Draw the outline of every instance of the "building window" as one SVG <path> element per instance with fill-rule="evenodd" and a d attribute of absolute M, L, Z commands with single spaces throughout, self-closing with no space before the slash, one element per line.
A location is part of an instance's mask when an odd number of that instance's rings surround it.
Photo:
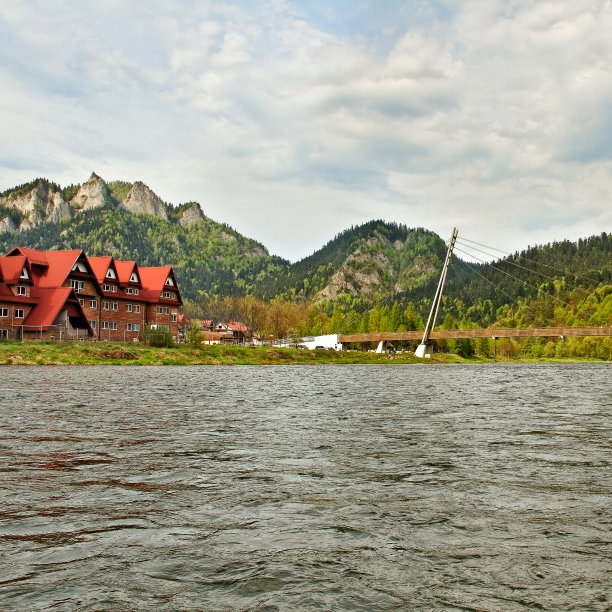
<path fill-rule="evenodd" d="M 84 307 L 85 303 L 85 300 L 81 298 L 80 297 L 79 302 L 80 306 L 83 307 Z"/>
<path fill-rule="evenodd" d="M 90 308 L 95 309 L 97 308 L 97 300 L 90 300 Z"/>
<path fill-rule="evenodd" d="M 17 289 L 17 295 L 24 296 L 28 295 L 27 294 L 27 287 L 22 285 L 18 285 L 16 289 Z"/>
<path fill-rule="evenodd" d="M 22 309 L 16 309 L 15 312 L 15 318 L 17 318 L 21 319 L 25 318 L 24 310 Z"/>
<path fill-rule="evenodd" d="M 112 305 L 112 310 L 114 311 L 118 311 L 118 304 L 117 302 L 113 302 Z"/>
<path fill-rule="evenodd" d="M 139 281 L 137 274 L 134 272 L 133 272 L 130 277 L 130 282 L 134 282 L 138 283 Z"/>
<path fill-rule="evenodd" d="M 134 311 L 135 313 L 139 313 L 141 312 L 141 308 L 140 304 L 136 304 L 134 307 Z"/>
<path fill-rule="evenodd" d="M 92 329 L 96 329 L 97 325 L 97 322 L 94 320 L 90 320 L 90 326 Z"/>
<path fill-rule="evenodd" d="M 107 278 L 115 279 L 116 277 L 115 273 L 113 269 L 110 268 L 107 270 L 106 277 Z"/>
<path fill-rule="evenodd" d="M 24 267 L 21 272 L 20 277 L 22 279 L 29 279 L 29 275 L 27 269 Z"/>
<path fill-rule="evenodd" d="M 174 284 L 173 280 L 169 277 L 168 277 L 165 282 L 165 285 L 170 286 L 174 286 Z"/>
<path fill-rule="evenodd" d="M 9 313 L 8 308 L 0 308 L 0 317 L 4 317 L 5 318 L 9 316 Z"/>
<path fill-rule="evenodd" d="M 107 301 L 103 301 L 103 310 L 110 310 L 110 302 Z"/>
<path fill-rule="evenodd" d="M 133 293 L 133 289 L 131 287 L 127 287 L 126 289 L 126 293 L 130 295 Z"/>
<path fill-rule="evenodd" d="M 172 322 L 176 323 L 177 321 L 177 313 L 172 313 Z"/>
<path fill-rule="evenodd" d="M 134 295 L 139 295 L 139 290 L 138 288 L 134 288 Z"/>
<path fill-rule="evenodd" d="M 135 323 L 133 327 L 133 328 L 135 332 L 139 332 L 140 330 L 140 325 L 139 323 Z"/>
<path fill-rule="evenodd" d="M 132 312 L 132 304 L 128 304 L 130 303 L 126 304 L 126 312 Z"/>
<path fill-rule="evenodd" d="M 169 314 L 170 312 L 169 307 L 157 306 L 157 313 L 160 314 Z"/>
<path fill-rule="evenodd" d="M 111 322 L 111 329 L 113 330 L 117 330 L 118 328 L 118 323 L 116 321 L 112 321 L 114 322 Z"/>
<path fill-rule="evenodd" d="M 84 289 L 85 285 L 85 282 L 81 280 L 77 280 L 71 279 L 70 284 L 71 288 L 75 290 L 77 292 L 79 292 Z"/>
<path fill-rule="evenodd" d="M 117 288 L 116 285 L 112 285 L 111 290 L 111 291 L 115 293 L 117 292 Z"/>
<path fill-rule="evenodd" d="M 109 329 L 109 322 L 107 321 L 102 321 L 102 329 L 107 330 Z"/>
<path fill-rule="evenodd" d="M 132 331 L 132 323 L 126 323 L 126 331 Z"/>

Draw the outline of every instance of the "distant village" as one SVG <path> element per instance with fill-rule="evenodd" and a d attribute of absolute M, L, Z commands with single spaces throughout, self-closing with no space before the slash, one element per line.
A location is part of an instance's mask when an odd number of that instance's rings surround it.
<path fill-rule="evenodd" d="M 27 339 L 66 340 L 142 341 L 153 329 L 168 333 L 176 343 L 184 341 L 186 331 L 191 325 L 179 311 L 182 300 L 175 274 L 170 266 L 141 267 L 134 261 L 121 261 L 110 256 L 89 258 L 83 250 L 45 251 L 21 247 L 16 247 L 0 258 L 0 340 L 23 340 Z M 209 344 L 242 343 L 250 339 L 250 330 L 240 322 L 233 321 L 216 323 L 210 320 L 192 322 L 202 331 L 203 342 Z"/>

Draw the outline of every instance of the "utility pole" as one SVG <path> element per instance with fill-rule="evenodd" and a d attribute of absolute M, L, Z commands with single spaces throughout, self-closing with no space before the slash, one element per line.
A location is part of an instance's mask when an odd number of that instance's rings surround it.
<path fill-rule="evenodd" d="M 422 341 L 415 351 L 415 356 L 422 358 L 431 358 L 433 351 L 433 346 L 430 340 L 430 332 L 434 329 L 440 306 L 443 290 L 455 243 L 458 233 L 457 229 L 453 227 L 453 230 L 439 282 L 425 329 Z"/>

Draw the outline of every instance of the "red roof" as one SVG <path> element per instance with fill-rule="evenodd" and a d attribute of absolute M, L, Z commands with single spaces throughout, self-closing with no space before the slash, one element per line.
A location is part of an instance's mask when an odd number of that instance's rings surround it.
<path fill-rule="evenodd" d="M 90 330 L 89 325 L 82 310 L 78 302 L 71 304 L 66 304 L 71 297 L 75 300 L 73 291 L 70 287 L 48 288 L 40 288 L 32 287 L 32 297 L 37 297 L 39 301 L 26 318 L 24 322 L 24 326 L 40 327 L 45 329 L 54 324 L 57 317 L 64 307 L 68 309 L 71 316 L 80 316 Z M 75 307 L 79 309 L 75 313 L 74 309 Z"/>
<path fill-rule="evenodd" d="M 117 273 L 118 279 L 121 285 L 127 285 L 130 281 L 131 276 L 133 272 L 136 272 L 138 276 L 138 269 L 135 261 L 126 261 L 114 260 L 115 268 Z"/>
<path fill-rule="evenodd" d="M 16 247 L 6 256 L 11 257 L 19 255 L 25 256 L 31 264 L 35 264 L 40 266 L 44 266 L 44 270 L 40 271 L 32 270 L 32 279 L 37 286 L 50 288 L 61 286 L 68 276 L 77 260 L 83 255 L 83 250 L 43 251 L 22 247 Z"/>
<path fill-rule="evenodd" d="M 45 265 L 44 266 L 48 265 L 47 258 L 47 251 L 36 250 L 25 247 L 16 247 L 6 255 L 8 256 L 23 255 L 27 257 L 31 264 Z"/>
<path fill-rule="evenodd" d="M 67 278 L 76 262 L 83 254 L 83 250 L 71 250 L 69 251 L 51 251 L 47 253 L 48 268 L 41 276 L 38 285 L 45 288 L 55 288 L 60 287 Z"/>
<path fill-rule="evenodd" d="M 26 257 L 23 255 L 9 257 L 5 256 L 0 258 L 0 281 L 11 284 L 19 282 L 23 268 L 26 267 Z"/>
<path fill-rule="evenodd" d="M 180 296 L 172 268 L 169 266 L 162 266 L 160 267 L 149 267 L 139 268 L 139 272 L 142 285 L 142 289 L 140 293 L 143 298 L 154 301 L 158 301 L 164 289 L 173 290 L 176 294 L 180 303 Z M 172 278 L 174 283 L 171 287 L 165 284 L 168 277 Z"/>
<path fill-rule="evenodd" d="M 109 256 L 87 258 L 83 250 L 44 251 L 22 247 L 15 247 L 5 256 L 0 256 L 0 294 L 4 301 L 30 303 L 35 305 L 24 324 L 45 327 L 51 326 L 62 309 L 67 309 L 71 318 L 77 318 L 79 326 L 91 328 L 71 288 L 62 286 L 66 281 L 78 262 L 85 266 L 84 270 L 92 275 L 98 291 L 103 294 L 101 284 L 110 268 L 115 269 L 116 279 L 123 287 L 130 283 L 142 286 L 139 293 L 143 301 L 158 302 L 162 296 L 164 289 L 173 291 L 177 302 L 182 303 L 179 290 L 173 270 L 170 266 L 138 268 L 136 261 L 118 261 Z M 9 285 L 19 281 L 24 267 L 29 270 L 32 284 L 30 296 L 15 296 Z M 129 280 L 135 272 L 141 280 L 137 283 Z M 172 285 L 166 284 L 168 278 L 172 279 Z"/>
<path fill-rule="evenodd" d="M 106 278 L 106 274 L 113 261 L 113 258 L 109 256 L 102 256 L 100 257 L 88 257 L 89 264 L 98 282 L 98 283 L 102 283 Z"/>
<path fill-rule="evenodd" d="M 248 327 L 244 324 L 236 321 L 230 321 L 228 325 L 228 329 L 235 331 L 246 333 L 248 331 Z"/>

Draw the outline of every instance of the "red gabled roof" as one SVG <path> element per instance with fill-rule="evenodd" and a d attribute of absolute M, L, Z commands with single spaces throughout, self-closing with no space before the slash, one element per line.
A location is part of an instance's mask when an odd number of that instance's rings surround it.
<path fill-rule="evenodd" d="M 135 261 L 125 261 L 115 260 L 114 263 L 120 285 L 127 285 L 130 281 L 131 276 L 134 271 L 138 274 L 138 269 Z"/>
<path fill-rule="evenodd" d="M 60 287 L 68 276 L 77 260 L 82 256 L 83 250 L 43 251 L 21 247 L 17 247 L 8 253 L 7 257 L 13 257 L 21 255 L 26 257 L 31 264 L 35 264 L 40 266 L 44 266 L 44 270 L 38 272 L 32 271 L 32 280 L 37 286 L 49 288 L 54 287 Z"/>
<path fill-rule="evenodd" d="M 11 256 L 23 255 L 27 257 L 31 264 L 35 264 L 47 266 L 48 264 L 47 257 L 47 251 L 43 251 L 29 248 L 25 247 L 16 247 L 8 252 L 6 256 Z"/>
<path fill-rule="evenodd" d="M 24 321 L 24 325 L 40 326 L 46 328 L 52 325 L 68 299 L 71 295 L 73 290 L 67 287 L 53 288 L 34 288 L 32 290 L 32 297 L 38 298 L 38 303 L 31 311 Z"/>
<path fill-rule="evenodd" d="M 84 254 L 82 250 L 69 250 L 65 251 L 51 251 L 46 253 L 47 257 L 48 267 L 38 280 L 37 285 L 43 288 L 55 288 L 60 287 L 67 278 L 76 262 Z"/>
<path fill-rule="evenodd" d="M 109 256 L 102 256 L 100 257 L 89 257 L 87 258 L 91 268 L 98 283 L 102 283 L 106 278 L 106 274 L 108 270 L 111 266 L 113 262 L 113 258 Z"/>
<path fill-rule="evenodd" d="M 170 275 L 174 278 L 171 266 L 163 266 L 159 267 L 149 267 L 139 268 L 140 279 L 142 285 L 141 296 L 145 298 L 157 301 L 160 297 L 165 285 L 166 280 Z M 176 284 L 172 289 L 177 290 Z"/>
<path fill-rule="evenodd" d="M 7 256 L 0 257 L 0 281 L 11 284 L 13 284 L 26 279 L 20 279 L 20 277 L 24 267 L 27 267 L 27 261 L 25 255 L 18 255 L 9 257 Z"/>
<path fill-rule="evenodd" d="M 244 324 L 236 321 L 230 321 L 228 325 L 228 329 L 240 332 L 245 333 L 248 331 L 248 327 Z"/>

